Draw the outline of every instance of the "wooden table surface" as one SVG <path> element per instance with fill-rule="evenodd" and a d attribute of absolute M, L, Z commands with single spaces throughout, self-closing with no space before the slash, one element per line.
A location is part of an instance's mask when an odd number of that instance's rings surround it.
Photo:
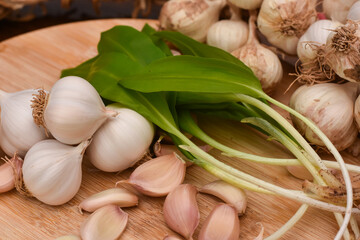
<path fill-rule="evenodd" d="M 150 20 L 116 19 L 79 22 L 56 26 L 28 33 L 5 41 L 0 43 L 0 89 L 11 92 L 25 89 L 43 87 L 48 90 L 58 78 L 62 69 L 74 66 L 96 54 L 96 46 L 101 32 L 118 24 L 129 25 L 139 29 L 147 22 L 156 27 L 156 21 Z M 89 214 L 80 215 L 76 207 L 82 200 L 90 195 L 109 188 L 114 187 L 115 182 L 128 177 L 132 169 L 127 170 L 121 173 L 105 173 L 95 169 L 85 158 L 83 166 L 83 181 L 79 192 L 71 201 L 61 206 L 54 207 L 46 205 L 33 198 L 28 198 L 18 194 L 15 190 L 0 195 L 0 239 L 9 240 L 26 239 L 53 239 L 60 236 L 70 234 L 79 234 L 79 226 Z M 265 236 L 270 235 L 285 223 L 296 211 L 300 204 L 294 201 L 283 198 L 248 192 L 248 207 L 245 215 L 240 218 L 241 230 L 241 239 L 253 239 L 258 233 L 260 229 L 256 223 L 261 222 L 265 228 Z M 268 141 L 242 124 L 229 121 L 210 119 L 200 119 L 200 123 L 203 129 L 216 139 L 240 150 L 264 156 L 281 157 L 286 158 L 291 156 L 285 149 L 275 143 Z M 141 197 L 138 207 L 124 209 L 129 215 L 128 226 L 120 239 L 131 239 L 146 240 L 161 239 L 168 234 L 175 234 L 165 225 L 162 213 L 163 198 Z M 291 240 L 314 239 L 333 239 L 338 228 L 332 213 L 310 208 L 298 224 L 282 238 Z M 255 176 L 278 185 L 292 189 L 300 189 L 302 182 L 289 175 L 284 167 L 267 166 L 225 157 L 216 149 L 209 152 L 219 159 Z M 192 166 L 187 169 L 185 183 L 191 183 L 198 187 L 217 179 L 197 166 Z M 220 200 L 208 195 L 198 194 L 198 202 L 201 214 L 200 224 L 194 235 L 196 240 L 200 229 L 206 217 L 212 209 Z M 274 95 L 285 103 L 294 89 L 286 94 L 282 94 L 292 80 L 285 75 L 284 82 Z M 344 158 L 348 161 L 356 161 L 345 153 Z M 290 67 L 286 67 L 288 72 L 292 71 Z"/>

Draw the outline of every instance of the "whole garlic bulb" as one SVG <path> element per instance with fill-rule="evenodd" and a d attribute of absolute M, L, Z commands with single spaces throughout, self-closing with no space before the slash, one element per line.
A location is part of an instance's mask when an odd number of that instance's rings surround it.
<path fill-rule="evenodd" d="M 160 28 L 167 30 L 177 31 L 190 37 L 203 43 L 206 39 L 207 32 L 211 25 L 217 21 L 218 21 L 220 12 L 225 5 L 225 0 L 170 0 L 165 2 L 161 10 L 159 18 L 160 24 Z"/>
<path fill-rule="evenodd" d="M 351 7 L 347 15 L 347 19 L 349 20 L 358 21 L 360 20 L 360 1 L 357 0 Z"/>
<path fill-rule="evenodd" d="M 326 44 L 328 36 L 332 30 L 341 25 L 341 23 L 335 21 L 327 20 L 318 20 L 311 25 L 301 37 L 298 42 L 297 47 L 297 55 L 303 64 L 304 63 L 309 62 L 317 57 L 317 47 L 321 46 L 324 44 Z"/>
<path fill-rule="evenodd" d="M 243 9 L 250 10 L 254 10 L 260 7 L 262 3 L 263 0 L 230 0 L 228 1 L 237 7 Z"/>
<path fill-rule="evenodd" d="M 360 133 L 360 96 L 358 96 L 355 102 L 354 113 L 354 117 L 359 131 Z"/>
<path fill-rule="evenodd" d="M 52 88 L 50 93 L 47 97 L 40 93 L 37 97 L 39 101 L 42 99 L 47 98 L 45 105 L 33 106 L 33 114 L 39 114 L 39 119 L 34 120 L 40 124 L 44 124 L 47 130 L 59 141 L 66 144 L 78 144 L 92 136 L 97 129 L 110 117 L 117 114 L 113 112 L 107 111 L 99 95 L 93 86 L 84 79 L 73 76 L 65 77 L 57 81 Z M 41 114 L 43 111 L 43 117 Z"/>
<path fill-rule="evenodd" d="M 53 139 L 37 142 L 27 153 L 24 160 L 23 169 L 23 179 L 26 188 L 32 196 L 45 203 L 51 205 L 60 205 L 66 203 L 74 197 L 78 191 L 81 183 L 82 173 L 81 164 L 85 150 L 89 143 L 88 139 L 77 146 L 71 146 L 63 144 Z"/>
<path fill-rule="evenodd" d="M 359 86 L 355 83 L 338 84 L 332 83 L 325 83 L 309 86 L 303 85 L 295 91 L 290 100 L 290 107 L 312 120 L 320 129 L 326 135 L 339 151 L 348 148 L 355 140 L 358 133 L 354 120 L 354 104 L 356 97 L 359 93 Z M 294 117 L 292 117 L 293 122 L 296 127 L 310 142 L 319 146 L 324 146 L 323 142 L 318 138 L 316 134 L 301 121 Z"/>
<path fill-rule="evenodd" d="M 24 157 L 27 151 L 36 143 L 47 138 L 45 131 L 42 127 L 38 127 L 34 122 L 32 114 L 31 103 L 34 94 L 36 94 L 38 90 L 32 89 L 11 93 L 7 93 L 0 90 L 1 121 L 1 129 L 2 134 L 0 143 L 3 150 L 7 155 L 12 156 L 16 152 L 20 157 Z"/>
<path fill-rule="evenodd" d="M 323 0 L 323 5 L 322 3 L 324 14 L 325 12 L 326 17 L 332 20 L 342 22 L 340 23 L 345 23 L 349 11 L 351 7 L 357 0 Z"/>
<path fill-rule="evenodd" d="M 349 20 L 346 25 L 341 26 L 337 28 L 329 34 L 325 48 L 325 55 L 324 59 L 325 63 L 329 65 L 335 72 L 340 77 L 352 82 L 360 82 L 360 21 L 356 22 Z"/>
<path fill-rule="evenodd" d="M 252 13 L 249 20 L 249 29 L 250 27 L 248 42 L 242 47 L 232 52 L 232 55 L 239 59 L 253 71 L 256 77 L 260 80 L 263 90 L 268 93 L 271 93 L 280 82 L 283 76 L 283 71 L 281 63 L 277 55 L 270 50 L 266 48 L 261 45 L 256 37 L 255 15 L 256 14 Z"/>
<path fill-rule="evenodd" d="M 316 0 L 304 0 L 300 1 L 296 0 L 264 0 L 261 6 L 257 21 L 259 30 L 267 39 L 271 44 L 281 49 L 288 54 L 296 54 L 297 43 L 299 39 L 310 25 L 316 20 Z"/>
<path fill-rule="evenodd" d="M 149 121 L 139 114 L 131 109 L 123 108 L 117 104 L 110 104 L 107 108 L 117 112 L 119 114 L 115 117 L 107 120 L 98 130 L 94 135 L 92 142 L 87 150 L 88 155 L 90 160 L 94 166 L 103 171 L 112 172 L 122 171 L 134 165 L 137 161 L 141 159 L 147 151 L 154 137 L 154 127 Z"/>

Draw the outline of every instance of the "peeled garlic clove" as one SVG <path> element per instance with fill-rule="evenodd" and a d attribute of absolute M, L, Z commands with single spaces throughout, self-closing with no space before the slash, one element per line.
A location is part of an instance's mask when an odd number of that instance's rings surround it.
<path fill-rule="evenodd" d="M 136 206 L 138 203 L 138 197 L 134 194 L 122 188 L 113 188 L 98 193 L 91 196 L 87 198 L 80 203 L 79 208 L 80 211 L 84 210 L 88 212 L 92 212 L 102 207 L 107 205 L 112 204 L 116 205 L 120 207 L 129 207 Z"/>
<path fill-rule="evenodd" d="M 348 21 L 346 25 L 341 26 L 337 28 L 329 34 L 325 48 L 325 55 L 324 59 L 325 63 L 329 65 L 335 72 L 339 76 L 351 82 L 360 82 L 360 23 L 358 22 Z"/>
<path fill-rule="evenodd" d="M 62 236 L 55 239 L 56 240 L 81 240 L 81 238 L 75 235 L 68 235 L 66 236 Z"/>
<path fill-rule="evenodd" d="M 280 82 L 282 80 L 283 72 L 282 66 L 280 61 L 276 54 L 275 54 L 270 50 L 262 46 L 259 42 L 256 36 L 256 30 L 255 21 L 256 19 L 255 12 L 252 12 L 249 21 L 249 37 L 247 43 L 241 48 L 236 50 L 230 53 L 240 60 L 252 70 L 257 78 L 260 80 L 262 87 L 265 92 L 270 93 L 275 90 L 276 87 Z"/>
<path fill-rule="evenodd" d="M 231 52 L 239 48 L 245 44 L 248 38 L 248 28 L 247 24 L 243 21 L 239 20 L 222 20 L 213 24 L 209 29 L 207 35 L 207 44 L 211 46 L 217 47 L 224 50 L 224 51 Z"/>
<path fill-rule="evenodd" d="M 200 189 L 200 192 L 210 194 L 215 196 L 219 198 L 225 202 L 235 207 L 239 215 L 240 215 L 244 214 L 247 206 L 247 198 L 245 192 L 241 189 L 233 186 L 223 181 L 219 180 L 207 184 Z"/>
<path fill-rule="evenodd" d="M 168 226 L 174 231 L 180 234 L 186 239 L 192 239 L 193 234 L 199 223 L 200 215 L 196 199 L 197 189 L 193 185 L 187 184 L 183 184 L 178 186 L 173 190 L 169 193 L 165 200 L 163 208 L 163 212 L 165 221 Z"/>
<path fill-rule="evenodd" d="M 117 172 L 122 171 L 132 166 L 146 154 L 154 136 L 154 128 L 152 124 L 140 114 L 130 109 L 120 107 L 119 104 L 112 104 L 107 107 L 107 109 L 117 112 L 117 116 L 109 119 L 100 127 L 94 135 L 92 142 L 88 148 L 87 151 L 90 161 L 94 166 L 103 171 L 110 172 Z"/>
<path fill-rule="evenodd" d="M 249 10 L 254 10 L 260 7 L 263 1 L 264 0 L 229 0 L 229 2 L 233 4 L 239 8 Z"/>
<path fill-rule="evenodd" d="M 284 0 L 280 1 L 276 0 L 264 0 L 261 6 L 257 23 L 260 31 L 267 39 L 271 44 L 281 49 L 287 53 L 295 55 L 299 38 L 303 35 L 306 30 L 316 19 L 316 10 L 317 0 L 304 0 L 300 1 L 296 0 Z"/>
<path fill-rule="evenodd" d="M 41 126 L 40 128 L 34 123 L 32 114 L 31 103 L 34 94 L 36 94 L 39 90 L 31 89 L 21 91 L 12 93 L 7 93 L 0 90 L 1 123 L 2 134 L 0 143 L 2 148 L 7 155 L 12 156 L 17 152 L 20 157 L 24 157 L 27 151 L 36 143 L 47 138 L 45 131 Z"/>
<path fill-rule="evenodd" d="M 235 208 L 229 205 L 225 204 L 218 204 L 212 211 L 206 219 L 200 231 L 198 240 L 238 240 L 240 233 L 240 225 L 237 212 Z"/>
<path fill-rule="evenodd" d="M 84 240 L 111 240 L 118 239 L 125 229 L 128 221 L 128 214 L 121 210 L 121 208 L 115 205 L 107 205 L 97 210 L 93 213 L 85 220 L 81 226 L 81 238 Z"/>
<path fill-rule="evenodd" d="M 310 86 L 302 86 L 295 91 L 290 100 L 290 107 L 312 120 L 331 141 L 339 151 L 343 150 L 350 146 L 356 139 L 358 132 L 354 123 L 354 102 L 358 92 L 358 87 L 356 83 L 337 84 L 331 83 L 324 83 Z M 308 140 L 313 144 L 320 146 L 324 146 L 324 143 L 318 138 L 316 134 L 301 121 L 295 117 L 291 117 L 295 126 L 305 137 Z"/>
<path fill-rule="evenodd" d="M 55 140 L 44 140 L 34 145 L 28 152 L 25 157 L 23 167 L 23 179 L 26 188 L 32 196 L 45 203 L 51 205 L 60 205 L 65 203 L 72 199 L 78 191 L 81 183 L 82 175 L 81 165 L 84 152 L 90 141 L 85 141 L 75 147 L 63 144 Z"/>
<path fill-rule="evenodd" d="M 341 25 L 341 23 L 335 21 L 327 20 L 318 20 L 312 24 L 300 38 L 297 45 L 297 55 L 303 64 L 304 63 L 311 61 L 317 57 L 317 53 L 318 47 L 326 43 L 328 36 L 332 30 Z"/>
<path fill-rule="evenodd" d="M 160 28 L 173 31 L 177 31 L 190 37 L 196 40 L 201 42 L 205 41 L 208 30 L 212 24 L 218 21 L 220 12 L 225 4 L 225 0 L 171 0 L 164 3 L 159 16 Z"/>
<path fill-rule="evenodd" d="M 130 176 L 127 182 L 134 186 L 138 191 L 145 195 L 150 196 L 156 197 L 165 196 L 183 182 L 185 176 L 186 168 L 186 164 L 180 157 L 173 153 L 173 154 L 162 156 L 148 161 L 136 168 Z"/>
<path fill-rule="evenodd" d="M 356 1 L 351 7 L 347 15 L 347 20 L 351 20 L 356 21 L 360 20 L 360 1 L 354 0 Z"/>
<path fill-rule="evenodd" d="M 107 111 L 99 95 L 93 86 L 88 82 L 80 77 L 70 76 L 58 80 L 53 86 L 49 95 L 40 92 L 33 100 L 39 104 L 33 104 L 33 113 L 35 122 L 39 125 L 44 125 L 56 139 L 65 144 L 78 144 L 92 136 L 99 127 L 110 117 L 116 115 L 116 113 L 112 111 Z"/>
<path fill-rule="evenodd" d="M 289 173 L 295 177 L 303 180 L 307 179 L 308 180 L 313 180 L 313 177 L 305 167 L 301 166 L 288 166 L 286 167 Z"/>
<path fill-rule="evenodd" d="M 323 0 L 322 6 L 325 14 L 327 18 L 344 23 L 346 22 L 347 15 L 351 7 L 357 0 L 344 0 L 346 1 L 340 0 Z"/>
<path fill-rule="evenodd" d="M 0 193 L 6 192 L 11 190 L 16 187 L 15 186 L 16 182 L 19 181 L 19 177 L 21 176 L 22 172 L 22 170 L 23 160 L 15 154 L 11 159 L 9 159 L 5 158 L 5 163 L 0 166 Z"/>

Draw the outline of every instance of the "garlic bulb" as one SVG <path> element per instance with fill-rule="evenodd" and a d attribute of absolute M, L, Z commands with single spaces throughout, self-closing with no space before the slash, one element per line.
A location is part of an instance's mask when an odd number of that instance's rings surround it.
<path fill-rule="evenodd" d="M 1 121 L 1 129 L 2 134 L 0 143 L 3 150 L 7 155 L 12 156 L 16 152 L 20 157 L 24 157 L 27 151 L 36 143 L 47 138 L 45 131 L 42 127 L 38 127 L 33 120 L 31 105 L 31 101 L 33 97 L 33 94 L 36 94 L 38 90 L 32 89 L 11 93 L 7 93 L 0 90 Z"/>
<path fill-rule="evenodd" d="M 92 142 L 87 150 L 87 153 L 92 164 L 100 170 L 108 172 L 113 172 L 122 171 L 132 166 L 145 155 L 154 137 L 154 128 L 152 124 L 142 116 L 131 109 L 123 108 L 118 104 L 112 104 L 107 107 L 107 109 L 117 112 L 117 116 L 109 119 L 102 125 L 94 135 Z"/>
<path fill-rule="evenodd" d="M 49 95 L 44 94 L 41 92 L 33 99 L 39 104 L 33 104 L 33 113 L 35 122 L 39 125 L 44 125 L 56 139 L 65 144 L 78 144 L 92 136 L 97 129 L 110 117 L 117 114 L 111 111 L 107 111 L 99 95 L 93 86 L 85 80 L 79 77 L 69 76 L 58 80 L 53 86 Z"/>
<path fill-rule="evenodd" d="M 314 59 L 318 56 L 317 51 L 318 47 L 326 43 L 328 36 L 332 30 L 341 25 L 341 23 L 335 21 L 327 20 L 318 20 L 311 25 L 301 37 L 298 42 L 297 47 L 297 55 L 302 63 L 308 62 Z"/>
<path fill-rule="evenodd" d="M 310 25 L 316 20 L 316 0 L 264 0 L 261 6 L 257 21 L 259 30 L 267 39 L 271 44 L 281 49 L 288 54 L 296 54 L 297 43 L 299 39 Z"/>
<path fill-rule="evenodd" d="M 229 0 L 229 2 L 233 4 L 239 8 L 249 10 L 253 10 L 259 8 L 261 5 L 263 0 Z"/>
<path fill-rule="evenodd" d="M 354 113 L 354 118 L 358 128 L 358 129 L 360 133 L 360 96 L 358 96 L 355 102 Z"/>
<path fill-rule="evenodd" d="M 252 13 L 249 20 L 249 28 L 250 28 L 248 41 L 247 41 L 246 45 L 232 52 L 232 55 L 239 59 L 253 71 L 256 77 L 260 80 L 263 90 L 268 93 L 272 92 L 280 82 L 282 80 L 283 72 L 282 66 L 280 61 L 276 54 L 261 45 L 256 37 L 256 31 L 255 20 L 256 16 Z"/>
<path fill-rule="evenodd" d="M 82 173 L 81 164 L 86 147 L 89 145 L 89 141 L 85 141 L 75 147 L 63 144 L 56 140 L 50 139 L 52 140 L 45 140 L 37 143 L 28 151 L 25 157 L 23 167 L 23 179 L 26 188 L 32 196 L 45 203 L 51 205 L 60 205 L 65 203 L 72 199 L 78 191 L 81 183 Z"/>
<path fill-rule="evenodd" d="M 360 82 L 360 22 L 356 22 L 349 20 L 346 25 L 339 27 L 329 34 L 325 48 L 325 56 L 324 60 L 335 72 L 340 77 L 352 82 Z"/>
<path fill-rule="evenodd" d="M 360 20 L 360 1 L 356 0 L 356 1 L 351 7 L 347 15 L 347 19 L 349 20 L 358 21 Z"/>
<path fill-rule="evenodd" d="M 327 18 L 332 19 L 330 20 L 338 21 L 344 23 L 345 23 L 348 13 L 351 7 L 357 0 L 323 0 L 322 7 L 323 5 L 323 10 Z"/>
<path fill-rule="evenodd" d="M 196 40 L 201 42 L 205 41 L 208 30 L 212 24 L 218 21 L 220 12 L 225 5 L 225 0 L 170 0 L 165 2 L 161 10 L 159 18 L 160 24 L 160 28 L 167 30 L 177 31 L 190 37 Z"/>
<path fill-rule="evenodd" d="M 340 84 L 328 83 L 324 83 L 311 86 L 302 86 L 295 91 L 290 100 L 290 107 L 312 120 L 329 139 L 339 151 L 348 147 L 355 141 L 358 132 L 354 123 L 354 102 L 359 92 L 359 86 L 355 83 Z M 301 121 L 294 117 L 292 117 L 293 122 L 296 127 L 310 142 L 319 146 L 324 146 L 323 142 L 318 138 L 316 134 Z"/>

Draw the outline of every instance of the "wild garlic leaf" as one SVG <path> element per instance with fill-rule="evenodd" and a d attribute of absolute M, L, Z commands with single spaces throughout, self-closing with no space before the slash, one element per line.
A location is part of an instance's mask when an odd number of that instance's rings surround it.
<path fill-rule="evenodd" d="M 141 32 L 145 33 L 153 42 L 156 46 L 160 48 L 165 54 L 167 56 L 171 56 L 173 55 L 168 46 L 161 38 L 155 35 L 154 35 L 157 31 L 149 25 L 147 24 L 146 23 L 141 31 Z"/>
<path fill-rule="evenodd" d="M 92 63 L 97 60 L 98 56 L 95 57 L 90 59 L 82 63 L 76 67 L 63 70 L 61 73 L 61 79 L 62 77 L 71 76 L 77 76 L 87 79 Z"/>

